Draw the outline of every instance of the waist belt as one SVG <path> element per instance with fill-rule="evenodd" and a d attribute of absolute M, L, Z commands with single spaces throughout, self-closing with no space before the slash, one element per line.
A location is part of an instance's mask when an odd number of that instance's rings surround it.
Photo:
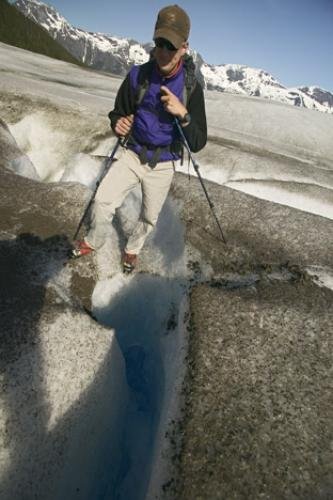
<path fill-rule="evenodd" d="M 177 141 L 169 145 L 163 146 L 143 145 L 138 143 L 131 135 L 127 143 L 127 147 L 134 146 L 139 146 L 140 150 L 138 154 L 141 164 L 148 164 L 153 169 L 159 161 L 162 153 L 165 152 L 179 154 L 181 154 L 182 150 L 182 146 L 180 141 Z M 151 159 L 148 159 L 148 151 L 151 151 L 153 153 Z"/>

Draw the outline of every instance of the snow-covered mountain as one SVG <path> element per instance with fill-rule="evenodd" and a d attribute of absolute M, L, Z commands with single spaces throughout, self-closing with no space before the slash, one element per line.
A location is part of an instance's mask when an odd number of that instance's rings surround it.
<path fill-rule="evenodd" d="M 297 106 L 312 109 L 316 109 L 325 112 L 333 113 L 333 95 L 329 92 L 316 87 L 286 88 L 267 72 L 263 70 L 235 64 L 227 64 L 215 66 L 206 64 L 201 65 L 201 73 L 203 74 L 207 90 L 217 90 L 225 92 L 237 93 L 252 96 L 262 97 Z"/>
<path fill-rule="evenodd" d="M 51 6 L 37 0 L 17 0 L 14 5 L 24 14 L 46 29 L 52 37 L 56 40 L 78 59 L 92 68 L 124 76 L 133 64 L 140 64 L 148 60 L 152 44 L 148 43 L 143 45 L 131 39 L 120 38 L 107 34 L 93 33 L 74 27 Z M 266 98 L 300 107 L 319 110 L 328 113 L 333 113 L 333 94 L 315 86 L 296 88 L 287 88 L 280 83 L 271 75 L 263 70 L 235 64 L 211 65 L 206 63 L 197 51 L 191 50 L 197 69 L 197 76 L 206 90 L 213 90 Z"/>
<path fill-rule="evenodd" d="M 95 69 L 113 73 L 119 75 L 125 75 L 129 68 L 134 64 L 140 64 L 144 62 L 148 59 L 149 45 L 143 46 L 133 40 L 122 38 L 118 38 L 111 35 L 88 32 L 72 26 L 64 17 L 59 14 L 57 10 L 50 6 L 37 0 L 18 0 L 14 5 L 25 15 L 43 27 L 54 39 L 68 50 L 74 57 L 91 67 Z"/>

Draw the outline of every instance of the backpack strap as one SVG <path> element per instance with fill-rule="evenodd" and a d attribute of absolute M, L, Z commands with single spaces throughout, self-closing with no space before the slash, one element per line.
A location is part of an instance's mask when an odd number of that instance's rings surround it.
<path fill-rule="evenodd" d="M 183 93 L 183 102 L 186 107 L 188 107 L 189 101 L 192 94 L 197 83 L 197 79 L 195 75 L 195 65 L 192 57 L 185 53 L 183 60 L 185 75 L 185 81 Z"/>
<path fill-rule="evenodd" d="M 134 100 L 136 109 L 140 105 L 148 89 L 154 65 L 154 62 L 151 58 L 148 62 L 140 66 L 136 67 L 137 71 L 136 70 L 136 75 L 132 75 L 135 77 L 132 79 L 137 81 L 132 81 L 132 86 L 134 90 Z"/>

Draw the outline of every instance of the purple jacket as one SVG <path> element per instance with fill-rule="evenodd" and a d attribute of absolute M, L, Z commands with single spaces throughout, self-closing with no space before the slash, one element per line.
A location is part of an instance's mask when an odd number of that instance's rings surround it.
<path fill-rule="evenodd" d="M 129 147 L 139 155 L 143 145 L 147 146 L 147 159 L 151 160 L 156 147 L 161 147 L 170 146 L 175 140 L 179 138 L 177 130 L 175 126 L 173 117 L 167 112 L 166 112 L 160 99 L 161 95 L 160 88 L 162 85 L 167 86 L 182 102 L 185 78 L 183 64 L 174 76 L 167 78 L 160 74 L 155 66 L 153 69 L 149 86 L 136 112 L 132 129 L 133 144 L 129 143 Z M 133 66 L 129 74 L 130 84 L 134 94 L 138 87 L 138 78 L 140 66 Z M 163 148 L 158 161 L 178 160 L 180 155 Z"/>
<path fill-rule="evenodd" d="M 186 54 L 183 59 L 183 65 L 177 74 L 170 78 L 165 78 L 157 72 L 156 67 L 152 66 L 151 71 L 148 66 L 152 61 L 132 68 L 123 81 L 117 93 L 113 110 L 108 113 L 113 131 L 114 131 L 119 118 L 133 114 L 135 118 L 135 123 L 133 133 L 137 143 L 131 146 L 140 157 L 141 144 L 149 146 L 174 145 L 179 141 L 179 147 L 175 151 L 181 151 L 181 139 L 176 128 L 173 124 L 172 116 L 166 113 L 160 101 L 160 87 L 163 83 L 183 101 L 185 95 L 183 96 L 184 83 L 187 79 L 189 84 L 195 76 L 195 68 L 192 58 Z M 195 80 L 193 89 L 186 93 L 186 107 L 191 116 L 191 123 L 182 130 L 184 134 L 192 152 L 198 152 L 205 146 L 207 139 L 207 128 L 203 90 L 199 82 Z M 142 83 L 138 87 L 138 79 L 147 82 L 144 75 L 148 75 L 149 83 L 152 79 L 152 85 L 145 91 L 143 100 L 138 104 L 138 90 L 142 87 Z M 179 154 L 163 150 L 161 160 L 178 159 Z M 148 151 L 150 159 L 157 152 Z"/>

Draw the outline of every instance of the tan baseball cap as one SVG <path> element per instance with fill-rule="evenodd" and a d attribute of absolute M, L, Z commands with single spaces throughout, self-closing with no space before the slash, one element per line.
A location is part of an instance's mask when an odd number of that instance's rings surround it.
<path fill-rule="evenodd" d="M 165 7 L 159 11 L 155 27 L 153 39 L 164 38 L 173 44 L 177 49 L 180 48 L 183 43 L 188 40 L 190 29 L 190 19 L 185 11 L 177 5 L 171 5 Z"/>

